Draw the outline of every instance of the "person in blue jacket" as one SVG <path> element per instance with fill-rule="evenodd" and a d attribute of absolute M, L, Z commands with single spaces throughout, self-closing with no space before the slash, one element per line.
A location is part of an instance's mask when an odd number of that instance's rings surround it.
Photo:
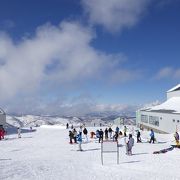
<path fill-rule="evenodd" d="M 82 142 L 82 135 L 79 133 L 77 136 L 77 141 L 79 145 L 79 151 L 83 151 L 81 146 Z"/>
<path fill-rule="evenodd" d="M 153 129 L 151 129 L 150 136 L 150 142 L 149 143 L 153 142 L 154 144 L 155 138 L 155 137 Z"/>

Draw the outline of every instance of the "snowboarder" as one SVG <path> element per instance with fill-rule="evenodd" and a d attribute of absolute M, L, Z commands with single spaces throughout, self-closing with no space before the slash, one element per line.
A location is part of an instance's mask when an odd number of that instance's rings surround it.
<path fill-rule="evenodd" d="M 154 144 L 155 138 L 155 137 L 153 129 L 151 129 L 150 138 L 150 139 L 149 143 L 153 142 Z"/>
<path fill-rule="evenodd" d="M 179 136 L 178 132 L 175 132 L 174 136 L 176 143 L 176 145 L 180 145 L 179 142 Z"/>
<path fill-rule="evenodd" d="M 139 129 L 137 132 L 137 143 L 141 142 L 141 139 L 140 134 L 141 136 Z"/>
<path fill-rule="evenodd" d="M 128 155 L 132 155 L 132 148 L 134 145 L 134 140 L 131 133 L 130 135 L 129 133 L 129 139 L 126 145 L 126 154 Z"/>
<path fill-rule="evenodd" d="M 83 131 L 86 141 L 87 143 L 88 141 L 88 137 L 87 136 L 88 132 L 86 128 L 85 127 Z"/>
<path fill-rule="evenodd" d="M 82 145 L 82 135 L 79 133 L 77 136 L 77 140 L 79 144 L 79 151 L 83 151 L 82 148 L 81 143 Z"/>
<path fill-rule="evenodd" d="M 21 131 L 20 127 L 17 128 L 18 138 L 21 138 Z"/>
<path fill-rule="evenodd" d="M 102 129 L 100 129 L 99 134 L 99 143 L 102 142 L 103 142 L 103 137 L 104 131 L 103 133 Z"/>

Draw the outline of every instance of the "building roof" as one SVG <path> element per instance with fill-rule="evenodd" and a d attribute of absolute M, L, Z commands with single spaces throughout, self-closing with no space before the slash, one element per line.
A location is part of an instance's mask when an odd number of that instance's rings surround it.
<path fill-rule="evenodd" d="M 167 93 L 180 90 L 180 84 L 177 85 L 166 92 L 169 92 Z"/>
<path fill-rule="evenodd" d="M 143 111 L 152 112 L 156 112 L 167 113 L 180 114 L 180 97 L 173 97 L 169 99 L 163 103 L 159 105 L 155 106 L 149 108 L 141 109 Z"/>

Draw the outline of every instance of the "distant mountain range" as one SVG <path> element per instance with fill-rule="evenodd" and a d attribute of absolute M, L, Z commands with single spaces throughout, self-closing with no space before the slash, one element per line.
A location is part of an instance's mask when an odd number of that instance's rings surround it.
<path fill-rule="evenodd" d="M 93 126 L 94 124 L 98 125 L 100 124 L 105 125 L 109 123 L 113 123 L 113 120 L 119 117 L 124 117 L 125 121 L 123 122 L 128 123 L 134 123 L 134 119 L 132 118 L 127 118 L 129 117 L 133 117 L 135 116 L 135 112 L 129 112 L 125 114 L 121 113 L 122 114 L 115 112 L 107 112 L 99 113 L 95 112 L 97 113 L 90 113 L 83 116 L 78 117 L 72 116 L 66 116 L 52 115 L 54 116 L 48 115 L 25 115 L 21 116 L 17 115 L 7 115 L 6 122 L 7 120 L 7 126 L 22 127 L 32 127 L 44 125 L 53 125 L 57 124 L 62 125 L 66 125 L 67 123 L 75 125 L 85 124 L 88 126 Z"/>

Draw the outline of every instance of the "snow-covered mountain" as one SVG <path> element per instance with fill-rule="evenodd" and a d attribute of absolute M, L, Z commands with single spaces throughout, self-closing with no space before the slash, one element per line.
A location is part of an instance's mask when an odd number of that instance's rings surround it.
<path fill-rule="evenodd" d="M 85 124 L 88 126 L 93 126 L 94 124 L 98 125 L 100 124 L 105 125 L 113 122 L 113 120 L 120 116 L 116 115 L 100 114 L 90 114 L 83 116 L 79 117 L 67 116 L 47 116 L 29 115 L 25 115 L 21 116 L 15 115 L 7 115 L 6 122 L 7 120 L 7 126 L 22 127 L 28 127 L 32 126 L 32 127 L 44 125 L 66 125 L 67 123 L 72 124 L 76 126 L 81 124 Z M 126 119 L 125 122 L 127 124 L 133 124 L 133 120 L 130 119 Z"/>

